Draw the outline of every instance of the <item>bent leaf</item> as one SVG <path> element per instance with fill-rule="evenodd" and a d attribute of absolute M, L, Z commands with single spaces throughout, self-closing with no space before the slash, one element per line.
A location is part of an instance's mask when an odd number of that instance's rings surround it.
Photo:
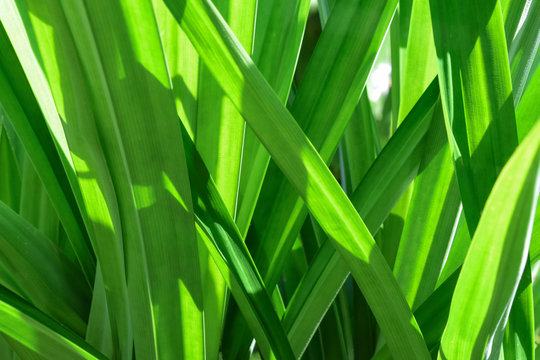
<path fill-rule="evenodd" d="M 462 269 L 451 304 L 449 320 L 442 338 L 439 358 L 444 359 L 467 358 L 478 358 L 482 357 L 499 322 L 512 303 L 527 259 L 532 228 L 537 199 L 540 191 L 540 123 L 538 123 L 517 149 L 501 173 L 489 197 L 473 239 Z M 495 348 L 501 344 L 492 344 Z"/>

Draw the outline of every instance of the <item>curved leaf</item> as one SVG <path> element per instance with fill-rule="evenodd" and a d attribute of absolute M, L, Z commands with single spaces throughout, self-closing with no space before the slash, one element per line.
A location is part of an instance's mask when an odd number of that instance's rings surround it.
<path fill-rule="evenodd" d="M 443 139 L 440 135 L 445 131 L 442 121 L 432 121 L 433 108 L 437 106 L 439 95 L 437 80 L 434 80 L 375 161 L 351 196 L 353 202 L 371 232 L 375 233 L 416 174 L 422 158 L 422 151 L 428 138 Z M 295 353 L 302 353 L 312 335 L 349 273 L 349 268 L 327 239 L 321 246 L 290 302 L 282 321 L 287 332 Z M 426 157 L 425 164 L 429 163 Z"/>
<path fill-rule="evenodd" d="M 385 260 L 356 211 L 312 145 L 253 64 L 217 11 L 209 1 L 183 1 L 175 2 L 167 0 L 167 4 L 201 56 L 220 84 L 304 200 L 309 208 L 346 261 L 372 309 L 393 351 L 397 355 L 420 359 L 430 357 L 413 316 Z"/>
<path fill-rule="evenodd" d="M 431 0 L 432 25 L 439 64 L 439 77 L 449 140 L 455 167 L 465 214 L 469 230 L 474 233 L 486 200 L 499 173 L 517 145 L 518 142 L 512 94 L 512 88 L 501 8 L 498 0 L 487 0 L 479 2 L 465 2 L 453 0 L 443 2 Z"/>
<path fill-rule="evenodd" d="M 527 258 L 532 227 L 537 200 L 540 190 L 540 123 L 538 123 L 516 150 L 501 173 L 488 199 L 465 261 L 453 296 L 448 323 L 442 337 L 439 358 L 480 358 L 491 346 L 496 347 L 501 344 L 489 344 L 499 321 L 506 321 L 502 317 L 512 304 Z"/>
<path fill-rule="evenodd" d="M 74 333 L 43 313 L 33 307 L 20 298 L 10 292 L 2 286 L 0 286 L 0 331 L 19 343 L 43 357 L 49 359 L 63 359 L 67 360 L 76 359 L 98 359 L 105 360 L 106 357 L 90 346 Z"/>
<path fill-rule="evenodd" d="M 80 335 L 84 334 L 86 327 L 86 320 L 88 313 L 89 291 L 81 271 L 62 254 L 58 250 L 54 244 L 23 218 L 6 205 L 0 201 L 0 246 L 2 250 L 0 254 L 0 266 L 12 276 L 15 283 L 23 292 L 22 296 L 26 297 L 44 312 L 58 319 Z"/>
<path fill-rule="evenodd" d="M 184 129 L 184 140 L 188 165 L 190 169 L 190 177 L 195 215 L 199 231 L 204 243 L 235 298 L 244 317 L 255 335 L 259 345 L 265 352 L 269 352 L 270 348 L 279 359 L 294 359 L 293 354 L 284 331 L 274 310 L 267 290 L 246 246 L 219 192 L 186 130 Z"/>

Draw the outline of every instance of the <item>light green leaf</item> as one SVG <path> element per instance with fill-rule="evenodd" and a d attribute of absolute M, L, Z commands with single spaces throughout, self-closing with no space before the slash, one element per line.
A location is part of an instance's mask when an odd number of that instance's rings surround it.
<path fill-rule="evenodd" d="M 437 103 L 439 94 L 437 82 L 433 81 L 420 100 L 375 161 L 351 197 L 357 209 L 371 232 L 376 232 L 396 202 L 414 177 L 419 167 L 426 133 L 440 133 L 444 131 L 441 121 L 431 123 L 433 110 Z M 315 330 L 349 273 L 349 269 L 339 254 L 327 239 L 322 245 L 310 265 L 290 304 L 282 321 L 287 332 L 295 353 L 301 354 L 308 343 Z M 440 139 L 439 135 L 434 138 Z"/>
<path fill-rule="evenodd" d="M 245 120 L 225 94 L 211 72 L 202 64 L 199 73 L 197 123 L 194 140 L 197 148 L 203 159 L 232 218 L 236 220 L 239 184 L 244 151 L 245 127 Z M 205 356 L 212 358 L 218 357 L 222 331 L 225 320 L 225 308 L 227 300 L 226 283 L 206 253 L 206 259 L 201 259 L 204 291 L 203 296 L 205 316 L 205 343 L 206 349 Z M 256 0 L 217 0 L 213 2 L 225 19 L 248 54 L 252 52 L 257 4 Z"/>
<path fill-rule="evenodd" d="M 151 0 L 104 2 L 94 1 L 78 7 L 63 3 L 70 30 L 76 40 L 77 52 L 81 54 L 83 70 L 86 76 L 96 125 L 108 163 L 104 173 L 110 173 L 115 193 L 114 199 L 109 199 L 108 204 L 118 204 L 118 216 L 123 223 L 112 226 L 126 247 L 126 267 L 136 355 L 143 358 L 174 356 L 203 358 L 204 349 L 201 282 L 196 235 L 192 211 L 190 190 L 180 128 L 158 29 Z M 107 268 L 103 273 L 106 289 Z M 119 311 L 108 306 L 111 314 Z M 116 60 L 121 55 L 121 64 Z M 106 265 L 99 260 L 105 270 Z"/>
<path fill-rule="evenodd" d="M 123 248 L 121 238 L 117 204 L 111 177 L 106 168 L 105 156 L 99 140 L 85 77 L 81 70 L 79 57 L 61 5 L 58 1 L 43 2 L 31 0 L 1 0 L 0 5 L 3 10 L 0 14 L 2 22 L 19 58 L 29 57 L 21 64 L 36 94 L 36 96 L 62 156 L 65 156 L 64 166 L 68 163 L 68 176 L 80 192 L 76 196 L 98 261 L 110 271 L 104 272 L 104 280 L 108 298 L 111 324 L 115 353 L 126 359 L 130 357 L 132 352 L 132 339 L 127 292 Z M 84 23 L 77 24 L 78 31 L 85 31 Z M 78 177 L 74 179 L 71 171 L 76 172 Z M 71 8 L 74 13 L 81 6 Z M 100 77 L 92 77 L 96 82 Z M 85 48 L 90 52 L 93 47 Z"/>
<path fill-rule="evenodd" d="M 326 163 L 331 160 L 347 124 L 357 104 L 395 8 L 395 1 L 369 2 L 356 1 L 337 3 L 331 14 L 304 75 L 291 107 L 291 113 Z M 294 189 L 281 174 L 282 170 L 273 162 L 269 168 L 254 217 L 249 237 L 253 239 L 254 257 L 269 287 L 276 284 L 288 253 L 307 213 L 307 208 Z"/>
<path fill-rule="evenodd" d="M 400 64 L 399 71 L 399 96 L 397 100 L 392 89 L 392 101 L 399 100 L 399 114 L 394 112 L 393 129 L 398 127 L 431 82 L 437 73 L 435 50 L 431 28 L 431 19 L 429 11 L 429 2 L 422 0 L 413 3 L 409 1 L 399 4 L 404 13 L 400 15 L 400 35 L 409 34 L 407 39 L 400 39 L 400 49 L 393 48 L 394 52 L 399 52 L 399 60 Z M 409 214 L 414 189 L 414 182 L 402 196 L 384 223 L 382 230 L 382 244 L 383 250 L 389 262 L 395 267 L 395 260 L 402 242 L 404 228 L 407 218 L 417 218 L 420 214 Z M 401 49 L 406 47 L 406 51 Z"/>
<path fill-rule="evenodd" d="M 448 145 L 440 146 L 444 140 L 435 138 L 440 134 L 432 133 L 426 142 L 421 165 L 423 170 L 414 181 L 414 187 L 407 212 L 394 267 L 394 272 L 411 307 L 415 310 L 434 290 L 442 267 L 460 202 L 459 193 L 454 176 L 454 170 Z M 433 38 L 430 9 L 428 0 L 420 0 L 412 4 L 405 62 L 402 72 L 402 87 L 398 119 L 400 123 L 413 106 L 437 73 L 437 60 Z M 443 113 L 437 110 L 433 116 L 441 118 L 432 121 L 443 121 Z M 435 155 L 429 153 L 436 150 Z M 426 165 L 425 159 L 430 160 Z M 411 258 L 412 253 L 417 255 Z"/>
<path fill-rule="evenodd" d="M 455 177 L 450 151 L 447 142 L 442 148 L 436 144 L 445 141 L 441 139 L 435 139 L 433 135 L 426 142 L 424 154 L 437 150 L 430 163 L 421 165 L 424 169 L 416 178 L 412 197 L 394 267 L 394 273 L 412 309 L 416 309 L 434 290 L 443 266 L 448 246 L 452 244 L 452 234 L 460 203 L 459 191 Z M 438 121 L 445 121 L 440 107 L 434 116 L 439 117 Z M 446 136 L 443 132 L 439 136 Z"/>
<path fill-rule="evenodd" d="M 48 131 L 42 114 L 20 66 L 17 62 L 17 57 L 11 45 L 3 26 L 0 26 L 0 46 L 2 53 L 0 68 L 0 84 L 1 98 L 0 105 L 6 114 L 6 126 L 10 126 L 25 150 L 31 163 L 39 176 L 65 230 L 88 283 L 92 283 L 95 270 L 95 259 L 84 229 L 81 216 L 71 189 L 69 185 L 69 181 Z M 12 137 L 11 142 L 16 140 Z"/>
<path fill-rule="evenodd" d="M 216 185 L 224 200 L 231 215 L 235 218 L 238 185 L 244 133 L 244 120 L 241 115 L 224 93 L 212 74 L 206 67 L 202 66 L 199 77 L 198 109 L 197 128 L 195 134 L 195 143 L 212 177 L 216 181 Z M 255 19 L 256 1 L 252 0 L 217 0 L 212 2 L 227 22 L 236 37 L 247 53 L 251 55 Z"/>
<path fill-rule="evenodd" d="M 437 66 L 435 48 L 433 40 L 431 17 L 428 0 L 418 0 L 413 2 L 410 17 L 410 24 L 408 32 L 407 49 L 406 56 L 403 60 L 404 65 L 401 73 L 402 77 L 401 82 L 401 90 L 399 101 L 399 106 L 398 125 L 402 122 L 437 74 Z"/>
<path fill-rule="evenodd" d="M 0 285 L 0 331 L 18 342 L 34 352 L 48 359 L 105 359 L 107 358 L 89 345 L 81 338 L 74 333 L 12 293 Z"/>
<path fill-rule="evenodd" d="M 531 280 L 531 269 L 530 262 L 527 258 L 527 263 L 520 281 L 516 294 L 515 299 L 512 305 L 505 330 L 503 343 L 504 357 L 508 359 L 525 360 L 534 358 L 535 336 L 533 301 L 533 288 Z"/>
<path fill-rule="evenodd" d="M 194 139 L 196 130 L 198 103 L 197 101 L 199 80 L 199 57 L 189 40 L 172 15 L 162 0 L 153 0 L 155 15 L 158 26 L 167 64 L 169 71 L 178 115 L 189 134 L 191 139 Z"/>
<path fill-rule="evenodd" d="M 539 50 L 540 44 L 540 3 L 537 1 L 532 1 L 527 9 L 527 15 L 523 23 L 509 49 L 509 57 L 511 70 L 514 104 L 517 108 L 519 103 L 532 75 L 535 71 L 535 58 L 540 56 Z"/>
<path fill-rule="evenodd" d="M 188 133 L 184 130 L 184 140 L 188 165 L 190 169 L 190 179 L 192 187 L 193 201 L 199 233 L 215 263 L 221 272 L 240 308 L 259 345 L 265 352 L 269 352 L 270 348 L 279 359 L 290 359 L 294 358 L 293 354 L 277 315 L 274 310 L 268 292 L 243 240 L 205 165 L 190 139 Z"/>
<path fill-rule="evenodd" d="M 502 317 L 512 303 L 527 259 L 535 208 L 540 188 L 540 123 L 538 123 L 517 149 L 499 176 L 487 202 L 463 266 L 452 301 L 448 323 L 444 332 L 439 353 L 439 358 L 480 358 L 490 346 L 496 347 L 500 344 L 489 344 L 499 321 L 504 321 Z"/>
<path fill-rule="evenodd" d="M 362 95 L 345 131 L 341 141 L 342 163 L 345 179 L 341 179 L 344 188 L 347 193 L 352 193 L 356 188 L 380 151 L 380 143 L 376 128 L 375 119 L 372 112 L 367 92 L 366 90 Z"/>
<path fill-rule="evenodd" d="M 288 98 L 303 37 L 310 5 L 310 0 L 281 1 L 271 0 L 258 0 L 257 7 L 256 32 L 255 34 L 253 60 L 256 65 L 284 105 Z M 239 188 L 239 195 L 236 222 L 244 238 L 247 233 L 263 183 L 270 156 L 250 127 L 245 127 L 244 148 Z"/>
<path fill-rule="evenodd" d="M 540 119 L 540 102 L 536 100 L 540 97 L 540 67 L 537 68 L 532 75 L 529 83 L 517 107 L 516 114 L 516 118 L 518 137 L 520 141 L 525 137 L 530 130 Z"/>
<path fill-rule="evenodd" d="M 426 344 L 430 350 L 432 357 L 435 357 L 439 347 L 439 343 L 445 327 L 448 318 L 452 296 L 458 279 L 459 271 L 456 271 L 448 277 L 445 282 L 438 287 L 424 303 L 422 303 L 414 313 L 419 325 L 422 330 Z M 391 355 L 386 344 L 380 348 L 372 359 L 382 360 L 383 359 L 391 359 Z"/>
<path fill-rule="evenodd" d="M 479 220 L 484 204 L 499 173 L 517 145 L 517 138 L 510 73 L 501 8 L 498 0 L 490 0 L 479 2 L 470 2 L 452 1 L 442 2 L 430 0 L 434 36 L 439 62 L 439 78 L 449 140 L 469 230 L 473 233 Z"/>
<path fill-rule="evenodd" d="M 294 119 L 287 111 L 259 72 L 211 3 L 207 1 L 183 1 L 179 2 L 165 1 L 201 56 L 220 84 L 296 189 L 330 238 L 335 240 L 334 244 L 346 261 L 372 309 L 394 353 L 413 358 L 425 358 L 429 356 L 411 313 L 388 266 L 358 214 Z"/>

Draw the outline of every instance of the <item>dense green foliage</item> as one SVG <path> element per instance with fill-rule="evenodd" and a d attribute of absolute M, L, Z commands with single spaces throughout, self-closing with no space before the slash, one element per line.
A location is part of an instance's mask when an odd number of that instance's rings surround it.
<path fill-rule="evenodd" d="M 540 187 L 540 5 L 538 0 L 282 0 L 0 0 L 0 359 L 8 359 L 382 359 L 535 359 L 535 330 L 540 327 L 540 281 L 536 277 L 540 256 L 540 211 L 536 211 Z M 369 87 L 385 64 L 392 72 L 378 101 Z"/>

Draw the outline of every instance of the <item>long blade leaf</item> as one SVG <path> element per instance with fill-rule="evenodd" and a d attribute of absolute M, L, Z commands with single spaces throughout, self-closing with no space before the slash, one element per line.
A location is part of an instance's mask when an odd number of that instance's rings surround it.
<path fill-rule="evenodd" d="M 185 31 L 204 61 L 248 123 L 306 202 L 307 206 L 321 224 L 347 263 L 371 306 L 393 352 L 397 355 L 426 359 L 429 355 L 412 315 L 387 264 L 368 231 L 352 205 L 316 151 L 249 58 L 212 4 L 207 1 L 172 2 L 166 1 L 171 11 Z"/>
<path fill-rule="evenodd" d="M 517 149 L 501 173 L 489 197 L 463 266 L 452 301 L 448 323 L 442 337 L 439 358 L 478 358 L 488 351 L 493 334 L 499 322 L 504 321 L 503 316 L 512 303 L 527 259 L 531 232 L 537 200 L 540 190 L 540 123 L 538 123 Z M 499 344 L 491 344 L 495 349 Z M 507 211 L 499 211 L 504 207 Z"/>

